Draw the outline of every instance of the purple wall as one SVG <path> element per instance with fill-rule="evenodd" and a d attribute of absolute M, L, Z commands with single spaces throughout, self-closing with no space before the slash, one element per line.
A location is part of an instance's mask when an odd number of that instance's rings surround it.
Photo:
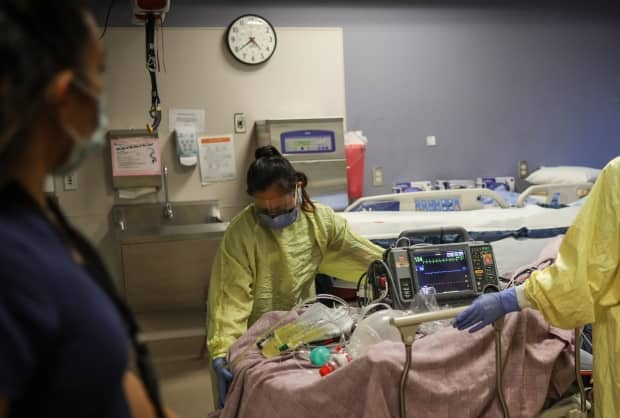
<path fill-rule="evenodd" d="M 517 160 L 527 160 L 531 170 L 539 165 L 576 164 L 600 167 L 620 152 L 620 9 L 610 2 L 585 2 L 568 6 L 566 2 L 543 2 L 546 7 L 507 1 L 482 3 L 462 2 L 395 2 L 379 5 L 356 2 L 282 2 L 278 4 L 262 2 L 172 0 L 172 9 L 165 23 L 169 26 L 225 26 L 236 16 L 250 12 L 265 15 L 275 26 L 338 26 L 344 28 L 344 42 L 348 129 L 362 129 L 371 140 L 367 152 L 365 194 L 388 193 L 393 182 L 407 179 L 470 178 L 482 175 L 517 175 Z M 113 10 L 111 24 L 127 24 L 130 16 L 128 2 L 120 2 Z M 383 166 L 385 186 L 372 187 L 370 173 L 371 166 Z M 98 21 L 103 22 L 106 2 L 97 1 Z M 425 147 L 426 135 L 436 135 L 438 147 Z"/>

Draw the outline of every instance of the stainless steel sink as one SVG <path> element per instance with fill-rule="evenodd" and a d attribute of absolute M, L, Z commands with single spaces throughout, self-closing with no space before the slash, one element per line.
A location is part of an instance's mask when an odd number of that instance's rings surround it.
<path fill-rule="evenodd" d="M 171 203 L 174 213 L 173 218 L 164 217 L 164 205 L 160 203 L 128 205 L 117 205 L 112 208 L 110 215 L 116 238 L 122 243 L 131 242 L 138 242 L 203 237 L 215 239 L 220 238 L 228 225 L 220 220 L 219 201 L 175 202 Z"/>

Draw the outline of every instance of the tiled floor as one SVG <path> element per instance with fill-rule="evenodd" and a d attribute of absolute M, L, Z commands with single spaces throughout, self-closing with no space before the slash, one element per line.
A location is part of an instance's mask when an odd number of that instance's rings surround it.
<path fill-rule="evenodd" d="M 162 394 L 165 404 L 182 418 L 206 418 L 213 404 L 212 397 L 211 383 L 206 360 L 196 359 L 188 359 L 190 360 L 175 361 L 163 363 L 159 363 L 156 365 L 159 375 Z"/>
<path fill-rule="evenodd" d="M 201 338 L 188 338 L 180 340 L 174 340 L 149 344 L 156 368 L 165 405 L 175 412 L 181 418 L 206 418 L 213 407 L 212 392 L 208 361 L 200 356 L 200 350 L 202 342 Z"/>

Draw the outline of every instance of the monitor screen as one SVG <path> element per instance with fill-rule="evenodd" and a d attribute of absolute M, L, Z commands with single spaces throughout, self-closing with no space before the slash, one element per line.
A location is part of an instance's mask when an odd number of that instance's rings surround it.
<path fill-rule="evenodd" d="M 451 249 L 449 250 L 421 250 L 414 253 L 414 259 L 416 274 L 420 288 L 426 286 L 435 288 L 437 294 L 452 292 L 473 291 L 472 283 L 465 249 Z"/>
<path fill-rule="evenodd" d="M 284 154 L 304 154 L 327 153 L 331 153 L 336 151 L 335 132 L 326 130 L 302 130 L 300 131 L 289 131 L 281 133 L 280 137 L 281 145 L 281 149 Z"/>

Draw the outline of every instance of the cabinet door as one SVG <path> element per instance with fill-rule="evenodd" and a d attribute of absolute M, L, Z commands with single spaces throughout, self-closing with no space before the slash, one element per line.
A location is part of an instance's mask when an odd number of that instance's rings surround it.
<path fill-rule="evenodd" d="M 212 262 L 220 241 L 203 239 L 127 244 L 121 246 L 123 272 L 126 298 L 134 312 L 190 311 L 204 311 Z"/>

